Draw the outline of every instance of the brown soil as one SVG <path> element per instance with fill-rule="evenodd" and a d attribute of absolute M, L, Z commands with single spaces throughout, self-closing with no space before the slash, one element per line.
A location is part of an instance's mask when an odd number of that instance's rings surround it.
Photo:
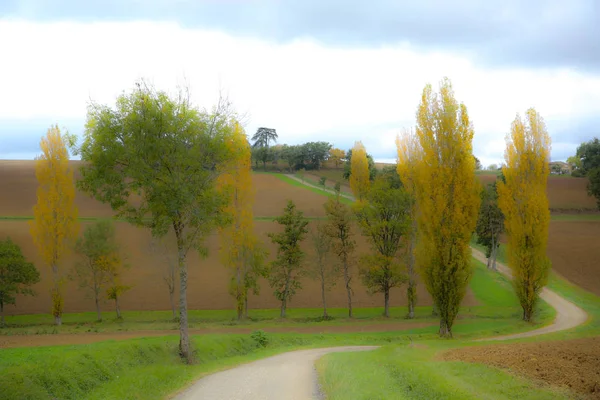
<path fill-rule="evenodd" d="M 125 250 L 130 267 L 123 280 L 134 287 L 123 296 L 121 305 L 124 310 L 169 310 L 168 292 L 162 278 L 163 266 L 160 259 L 148 251 L 151 236 L 148 230 L 137 228 L 123 222 L 116 222 L 117 237 Z M 230 309 L 234 304 L 228 293 L 229 271 L 220 263 L 218 235 L 213 235 L 206 240 L 210 255 L 205 259 L 200 258 L 196 252 L 190 252 L 188 256 L 189 279 L 188 286 L 188 308 L 193 309 Z M 275 216 L 281 213 L 288 199 L 293 199 L 306 216 L 324 216 L 323 205 L 326 197 L 297 186 L 291 185 L 272 175 L 256 173 L 253 177 L 256 190 L 255 216 Z M 51 276 L 49 269 L 44 266 L 31 238 L 27 221 L 21 220 L 0 220 L 0 238 L 10 236 L 22 249 L 26 257 L 36 265 L 41 275 L 41 282 L 33 287 L 38 296 L 18 296 L 16 306 L 5 306 L 6 315 L 41 313 L 49 313 Z M 0 216 L 31 216 L 36 199 L 36 181 L 33 161 L 0 161 Z M 66 287 L 65 312 L 94 311 L 93 301 L 75 282 L 68 282 Z M 290 307 L 320 307 L 320 294 L 317 282 L 307 278 L 302 281 L 303 287 L 292 300 Z M 109 207 L 79 192 L 76 199 L 80 217 L 109 216 L 113 214 Z M 383 295 L 369 295 L 360 281 L 355 266 L 353 284 L 355 295 L 352 302 L 355 307 L 383 306 Z M 250 297 L 251 308 L 275 308 L 279 306 L 267 282 L 262 280 L 260 295 Z M 266 233 L 280 230 L 279 224 L 270 221 L 255 221 L 255 232 L 268 248 L 272 258 L 277 253 Z M 333 307 L 346 307 L 346 291 L 340 281 L 328 295 L 328 306 Z M 406 306 L 405 286 L 391 291 L 391 306 Z M 432 305 L 431 299 L 423 285 L 418 285 L 419 305 Z M 66 272 L 71 269 L 77 260 L 76 256 L 68 254 L 61 265 Z M 364 238 L 357 236 L 357 256 L 369 250 Z M 478 304 L 469 289 L 462 305 L 471 306 Z M 303 245 L 310 261 L 313 252 L 307 239 Z M 103 310 L 112 310 L 112 304 L 104 302 Z M 91 222 L 82 222 L 83 229 Z M 168 238 L 169 243 L 175 243 L 173 238 Z M 72 161 L 76 167 L 79 162 Z"/>
<path fill-rule="evenodd" d="M 600 245 L 600 221 L 552 221 L 550 225 L 548 244 L 548 253 L 554 270 L 575 284 L 600 296 Z"/>
<path fill-rule="evenodd" d="M 556 386 L 568 388 L 593 399 L 600 399 L 600 337 L 560 341 L 529 343 L 467 347 L 446 352 L 442 357 L 446 360 L 456 360 L 486 364 L 507 369 L 518 374 Z"/>
<path fill-rule="evenodd" d="M 584 211 L 588 212 L 597 210 L 597 204 L 595 198 L 587 194 L 587 178 L 560 177 L 551 175 L 548 179 L 547 188 L 547 193 L 550 209 L 554 211 L 570 212 L 577 211 Z M 496 180 L 496 175 L 477 175 L 483 184 L 492 183 Z"/>
<path fill-rule="evenodd" d="M 111 340 L 124 340 L 142 337 L 153 337 L 179 334 L 179 330 L 139 330 L 141 331 L 102 333 L 49 334 L 43 335 L 22 335 L 0 336 L 0 348 L 29 347 L 62 345 L 85 344 Z M 428 327 L 436 323 L 422 322 L 392 322 L 390 323 L 381 323 L 337 325 L 324 326 L 312 325 L 297 327 L 262 327 L 261 329 L 269 333 L 346 333 L 389 332 Z M 228 334 L 232 333 L 243 334 L 248 334 L 257 329 L 253 327 L 243 328 L 190 329 L 190 334 L 200 335 L 207 334 Z"/>

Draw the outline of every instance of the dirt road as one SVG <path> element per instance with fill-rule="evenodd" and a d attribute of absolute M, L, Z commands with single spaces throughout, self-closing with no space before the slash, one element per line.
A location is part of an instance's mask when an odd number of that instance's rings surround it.
<path fill-rule="evenodd" d="M 246 364 L 236 368 L 213 374 L 201 379 L 192 386 L 174 398 L 176 400 L 189 400 L 212 399 L 242 400 L 310 400 L 322 398 L 317 382 L 317 376 L 314 364 L 317 359 L 326 353 L 346 351 L 366 351 L 375 349 L 379 346 L 349 346 L 295 351 L 282 354 Z"/>
<path fill-rule="evenodd" d="M 588 317 L 587 313 L 576 305 L 560 296 L 556 293 L 544 287 L 540 293 L 540 297 L 556 310 L 556 317 L 553 323 L 547 326 L 534 330 L 521 333 L 482 339 L 477 341 L 490 340 L 505 340 L 530 337 L 573 328 L 584 323 Z M 510 269 L 506 266 L 497 262 L 498 271 L 512 279 L 512 275 Z M 473 257 L 486 264 L 486 258 L 484 254 L 476 249 L 472 249 Z"/>

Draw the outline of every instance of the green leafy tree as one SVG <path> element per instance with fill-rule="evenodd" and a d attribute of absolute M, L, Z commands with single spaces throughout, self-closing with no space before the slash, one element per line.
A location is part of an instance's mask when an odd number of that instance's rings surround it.
<path fill-rule="evenodd" d="M 76 263 L 73 272 L 72 278 L 77 279 L 80 287 L 87 289 L 92 293 L 95 303 L 98 321 L 102 320 L 100 304 L 100 298 L 102 293 L 110 282 L 112 275 L 111 270 L 115 268 L 115 263 L 120 263 L 119 254 L 119 247 L 116 239 L 114 226 L 111 220 L 101 220 L 87 227 L 82 236 L 76 241 L 74 249 L 76 254 L 78 254 L 82 260 Z"/>
<path fill-rule="evenodd" d="M 588 190 L 588 194 L 595 197 L 597 201 L 597 206 L 600 211 L 600 167 L 592 168 L 588 173 L 588 184 L 587 188 Z"/>
<path fill-rule="evenodd" d="M 384 316 L 389 318 L 389 302 L 390 290 L 395 287 L 399 287 L 407 281 L 407 277 L 401 251 L 407 234 L 410 233 L 411 223 L 411 199 L 407 192 L 401 187 L 392 187 L 392 180 L 380 175 L 375 181 L 367 195 L 365 201 L 355 203 L 354 208 L 358 223 L 364 236 L 368 238 L 373 253 L 362 256 L 360 274 L 363 282 L 371 293 L 384 293 Z"/>
<path fill-rule="evenodd" d="M 324 205 L 327 221 L 323 229 L 332 240 L 332 253 L 337 256 L 340 264 L 344 279 L 345 288 L 347 293 L 348 309 L 348 317 L 353 318 L 352 303 L 353 290 L 351 286 L 352 282 L 352 278 L 351 269 L 355 262 L 355 258 L 354 253 L 356 245 L 354 238 L 353 225 L 353 214 L 351 209 L 347 205 L 342 203 L 340 199 L 340 191 L 336 189 L 336 195 L 329 198 Z"/>
<path fill-rule="evenodd" d="M 274 128 L 259 127 L 256 132 L 251 139 L 254 143 L 253 143 L 252 147 L 262 149 L 256 153 L 258 159 L 263 162 L 264 169 L 266 170 L 266 164 L 269 160 L 271 152 L 270 149 L 270 142 L 276 142 L 278 138 L 278 134 Z"/>
<path fill-rule="evenodd" d="M 302 287 L 300 279 L 306 274 L 303 268 L 303 261 L 305 257 L 305 253 L 300 249 L 300 244 L 308 232 L 307 228 L 308 222 L 304 217 L 302 212 L 296 209 L 294 202 L 289 200 L 283 214 L 275 219 L 277 223 L 283 226 L 284 231 L 280 233 L 269 233 L 268 235 L 274 244 L 278 245 L 277 255 L 276 259 L 271 264 L 269 280 L 270 285 L 274 290 L 274 294 L 281 303 L 281 318 L 285 318 L 286 314 L 287 304 L 291 299 L 298 289 Z"/>
<path fill-rule="evenodd" d="M 93 104 L 89 107 L 84 142 L 79 150 L 83 164 L 81 168 L 82 179 L 77 183 L 80 189 L 112 207 L 118 216 L 137 226 L 148 228 L 155 237 L 164 237 L 170 228 L 174 229 L 178 259 L 179 281 L 179 306 L 180 354 L 188 362 L 192 362 L 188 329 L 187 293 L 188 273 L 186 260 L 189 250 L 196 249 L 202 256 L 207 254 L 205 239 L 215 228 L 228 222 L 223 212 L 228 200 L 217 188 L 216 181 L 220 173 L 217 167 L 231 156 L 224 140 L 233 127 L 229 103 L 222 101 L 210 112 L 194 108 L 184 92 L 173 98 L 166 93 L 157 91 L 142 82 L 130 93 L 119 96 L 115 107 Z"/>
<path fill-rule="evenodd" d="M 498 196 L 495 183 L 489 184 L 481 194 L 482 198 L 476 227 L 477 243 L 486 247 L 487 267 L 496 271 L 496 266 L 497 252 L 500 245 L 500 236 L 504 230 L 504 216 L 498 205 Z"/>
<path fill-rule="evenodd" d="M 19 246 L 13 242 L 9 237 L 4 240 L 0 241 L 0 326 L 5 326 L 4 307 L 7 304 L 16 305 L 16 295 L 33 295 L 35 294 L 30 287 L 40 281 L 40 275 L 34 264 L 26 260 Z"/>
<path fill-rule="evenodd" d="M 576 155 L 567 160 L 574 168 L 572 174 L 574 176 L 588 176 L 588 194 L 595 197 L 597 201 L 598 207 L 600 210 L 600 141 L 597 137 L 587 142 L 583 143 L 577 148 Z"/>
<path fill-rule="evenodd" d="M 333 146 L 327 142 L 319 141 L 321 142 L 309 142 L 302 145 L 304 152 L 305 157 L 311 165 L 311 169 L 318 170 L 320 169 L 323 163 L 327 161 L 329 157 L 329 153 Z"/>

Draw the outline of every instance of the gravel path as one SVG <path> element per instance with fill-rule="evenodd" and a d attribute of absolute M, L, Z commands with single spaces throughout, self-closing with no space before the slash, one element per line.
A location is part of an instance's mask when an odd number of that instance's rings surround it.
<path fill-rule="evenodd" d="M 315 361 L 323 355 L 331 352 L 375 350 L 379 346 L 349 346 L 295 351 L 282 354 L 250 363 L 228 370 L 216 373 L 203 378 L 173 399 L 178 400 L 210 400 L 215 399 L 236 400 L 305 400 L 322 399 L 317 380 L 317 375 L 314 365 Z"/>
<path fill-rule="evenodd" d="M 588 316 L 585 311 L 573 303 L 565 299 L 547 288 L 543 288 L 539 296 L 556 310 L 556 317 L 552 324 L 546 326 L 541 328 L 521 333 L 496 337 L 480 339 L 477 341 L 492 340 L 505 340 L 530 337 L 570 329 L 582 324 L 587 320 Z M 501 263 L 497 262 L 498 271 L 512 279 L 512 275 L 510 269 Z M 473 257 L 482 262 L 487 264 L 487 259 L 483 253 L 475 249 L 472 249 Z"/>

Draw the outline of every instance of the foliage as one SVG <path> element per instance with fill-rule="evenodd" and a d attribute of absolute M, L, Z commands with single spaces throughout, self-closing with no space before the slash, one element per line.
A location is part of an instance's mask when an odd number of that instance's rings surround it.
<path fill-rule="evenodd" d="M 332 253 L 337 256 L 343 273 L 348 302 L 348 316 L 352 318 L 352 297 L 353 291 L 351 286 L 352 276 L 350 272 L 354 262 L 354 251 L 356 246 L 356 242 L 353 238 L 354 235 L 352 227 L 353 215 L 350 207 L 341 202 L 340 192 L 336 191 L 335 197 L 330 197 L 324 205 L 327 221 L 323 228 L 326 235 L 332 239 Z"/>
<path fill-rule="evenodd" d="M 404 263 L 400 251 L 403 246 L 406 234 L 410 232 L 411 222 L 411 200 L 405 189 L 400 187 L 394 188 L 389 180 L 384 176 L 379 176 L 375 181 L 365 200 L 355 203 L 354 210 L 363 235 L 367 237 L 370 242 L 372 253 L 361 256 L 361 265 L 360 274 L 363 282 L 371 293 L 384 293 L 384 315 L 389 318 L 389 296 L 391 288 L 400 286 L 408 280 L 404 270 Z"/>
<path fill-rule="evenodd" d="M 328 177 L 323 176 L 321 177 L 320 177 L 319 181 L 319 185 L 324 186 L 325 186 L 325 185 L 327 178 Z"/>
<path fill-rule="evenodd" d="M 600 166 L 589 170 L 588 175 L 588 184 L 587 186 L 588 194 L 595 197 L 597 201 L 598 208 L 600 211 Z"/>
<path fill-rule="evenodd" d="M 419 167 L 416 174 L 415 190 L 418 212 L 419 239 L 417 256 L 422 278 L 439 311 L 441 336 L 452 336 L 451 330 L 472 273 L 471 261 L 470 239 L 475 227 L 480 200 L 479 195 L 480 186 L 474 175 L 475 163 L 472 153 L 472 141 L 474 133 L 465 105 L 456 101 L 450 81 L 446 77 L 440 84 L 440 93 L 433 93 L 431 85 L 427 85 L 423 91 L 421 102 L 418 108 L 416 134 L 419 141 Z"/>
<path fill-rule="evenodd" d="M 480 207 L 475 231 L 477 236 L 477 243 L 485 246 L 485 253 L 488 260 L 488 268 L 496 270 L 496 265 L 497 251 L 500 245 L 500 236 L 504 230 L 504 216 L 498 205 L 498 197 L 496 183 L 488 185 L 481 193 L 482 199 Z"/>
<path fill-rule="evenodd" d="M 550 215 L 546 193 L 547 178 L 549 173 L 550 147 L 550 139 L 544 121 L 534 108 L 527 110 L 525 121 L 518 114 L 512 124 L 510 135 L 507 139 L 507 148 L 505 153 L 506 165 L 503 169 L 504 179 L 498 182 L 499 205 L 505 217 L 505 226 L 508 237 L 508 264 L 512 271 L 515 289 L 523 310 L 523 320 L 531 321 L 535 305 L 540 291 L 546 285 L 550 268 L 550 262 L 546 253 Z"/>
<path fill-rule="evenodd" d="M 475 170 L 477 170 L 478 171 L 483 169 L 483 167 L 480 161 L 477 157 L 473 155 L 475 162 Z"/>
<path fill-rule="evenodd" d="M 35 294 L 30 287 L 40 281 L 40 275 L 34 264 L 26 260 L 19 246 L 13 242 L 9 237 L 4 240 L 0 240 L 0 326 L 4 326 L 4 306 L 8 304 L 16 305 L 16 295 L 33 295 Z"/>
<path fill-rule="evenodd" d="M 251 140 L 254 141 L 252 147 L 258 149 L 256 154 L 257 160 L 262 161 L 266 171 L 266 162 L 268 162 L 272 156 L 272 153 L 269 144 L 272 142 L 277 142 L 278 136 L 275 129 L 263 127 L 259 127 L 256 132 L 252 137 Z"/>
<path fill-rule="evenodd" d="M 339 271 L 338 265 L 331 260 L 332 239 L 327 233 L 325 224 L 318 222 L 311 232 L 311 236 L 312 246 L 314 250 L 313 267 L 311 271 L 313 277 L 317 279 L 320 285 L 323 309 L 323 317 L 328 319 L 326 295 L 326 292 L 335 286 Z"/>
<path fill-rule="evenodd" d="M 329 152 L 329 158 L 334 164 L 334 168 L 338 168 L 346 156 L 346 154 L 344 150 L 337 148 L 331 148 Z"/>
<path fill-rule="evenodd" d="M 252 340 L 256 343 L 257 347 L 262 347 L 262 348 L 266 347 L 269 343 L 269 337 L 267 333 L 262 330 L 257 330 L 252 332 L 250 336 L 251 336 Z"/>
<path fill-rule="evenodd" d="M 93 296 L 95 302 L 98 320 L 102 320 L 100 308 L 100 295 L 103 289 L 110 283 L 112 275 L 112 271 L 116 270 L 121 262 L 119 255 L 119 247 L 115 235 L 115 228 L 111 220 L 100 220 L 92 225 L 88 226 L 81 237 L 77 240 L 74 248 L 75 252 L 82 258 L 82 262 L 77 262 L 73 270 L 73 278 L 78 280 L 80 287 L 90 290 Z"/>
<path fill-rule="evenodd" d="M 54 283 L 51 292 L 53 303 L 52 312 L 55 318 L 55 323 L 60 326 L 63 307 L 62 283 L 63 279 L 60 262 L 79 232 L 77 208 L 74 203 L 75 197 L 75 186 L 73 180 L 73 170 L 69 166 L 69 154 L 66 146 L 74 145 L 74 137 L 67 133 L 62 134 L 58 126 L 52 126 L 40 141 L 41 155 L 36 158 L 36 175 L 39 185 L 37 191 L 37 202 L 34 208 L 34 220 L 30 222 L 30 233 L 40 253 L 43 262 L 51 268 Z"/>
<path fill-rule="evenodd" d="M 352 149 L 349 149 L 346 153 L 345 164 L 344 162 L 343 179 L 349 180 L 351 175 Z M 369 174 L 369 178 L 371 181 L 374 180 L 378 172 L 372 155 L 368 154 L 367 155 Z"/>
<path fill-rule="evenodd" d="M 271 264 L 269 282 L 274 291 L 274 295 L 281 303 L 281 316 L 283 319 L 286 315 L 287 302 L 291 299 L 298 289 L 302 287 L 300 279 L 305 273 L 303 269 L 303 261 L 306 253 L 300 249 L 300 244 L 308 232 L 307 228 L 308 222 L 304 217 L 302 211 L 297 210 L 293 201 L 289 200 L 283 214 L 274 220 L 284 227 L 284 231 L 280 233 L 269 233 L 272 242 L 278 246 L 276 259 Z"/>
<path fill-rule="evenodd" d="M 380 177 L 385 180 L 386 180 L 389 185 L 391 189 L 400 189 L 403 185 L 397 170 L 397 165 L 385 165 L 378 173 L 376 179 Z"/>
<path fill-rule="evenodd" d="M 361 200 L 366 197 L 370 187 L 369 170 L 367 155 L 365 147 L 363 146 L 361 142 L 356 142 L 354 148 L 352 149 L 351 172 L 349 180 L 351 189 L 356 199 Z"/>
<path fill-rule="evenodd" d="M 227 102 L 222 101 L 210 112 L 200 110 L 192 106 L 186 93 L 180 92 L 176 98 L 155 90 L 141 81 L 132 92 L 119 97 L 114 108 L 93 103 L 89 107 L 84 141 L 79 151 L 84 162 L 81 168 L 82 179 L 78 183 L 79 188 L 102 202 L 109 204 L 119 217 L 137 226 L 151 229 L 153 236 L 162 237 L 173 227 L 177 246 L 180 283 L 180 351 L 183 358 L 190 361 L 190 353 L 187 323 L 187 275 L 186 256 L 192 248 L 203 254 L 207 252 L 204 241 L 214 228 L 227 222 L 227 218 L 221 211 L 227 203 L 227 198 L 217 189 L 216 180 L 221 172 L 217 167 L 231 156 L 225 141 L 233 128 L 232 115 Z"/>

